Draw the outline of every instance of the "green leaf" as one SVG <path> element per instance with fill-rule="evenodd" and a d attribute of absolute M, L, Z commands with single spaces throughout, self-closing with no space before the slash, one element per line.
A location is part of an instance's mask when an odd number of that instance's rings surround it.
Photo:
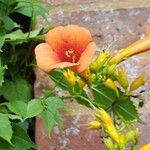
<path fill-rule="evenodd" d="M 8 31 L 13 29 L 15 27 L 15 23 L 11 18 L 6 15 L 4 15 L 2 19 L 2 20 L 4 24 L 4 28 L 8 30 Z"/>
<path fill-rule="evenodd" d="M 12 81 L 8 80 L 4 82 L 6 83 L 3 85 L 3 95 L 7 100 L 11 102 L 14 101 L 21 101 L 28 102 L 31 98 L 32 91 L 31 86 L 27 81 L 20 77 L 21 78 L 18 78 Z"/>
<path fill-rule="evenodd" d="M 13 134 L 12 141 L 13 145 L 11 145 L 5 141 L 1 139 L 0 140 L 0 150 L 27 150 L 33 148 L 35 149 L 35 145 L 31 140 L 26 132 L 19 126 L 15 124 L 13 124 L 13 129 L 14 133 Z"/>
<path fill-rule="evenodd" d="M 30 1 L 32 0 L 25 0 L 27 1 L 18 0 L 21 2 L 19 2 L 17 7 L 16 7 L 14 11 L 27 16 L 30 17 L 35 18 L 33 17 L 41 16 L 46 19 L 47 19 L 47 16 L 48 12 L 45 6 L 42 4 L 45 4 L 37 1 L 38 0 L 34 0 Z"/>
<path fill-rule="evenodd" d="M 114 110 L 117 115 L 124 121 L 130 121 L 139 120 L 138 114 L 136 108 L 133 103 L 130 99 L 129 97 L 125 96 L 121 98 L 117 101 L 116 102 L 115 107 L 114 105 Z"/>
<path fill-rule="evenodd" d="M 46 128 L 48 132 L 49 135 L 53 127 L 56 123 L 59 123 L 60 125 L 60 115 L 59 110 L 60 110 L 66 107 L 66 106 L 62 100 L 60 98 L 56 97 L 50 97 L 44 100 L 43 101 L 43 105 L 45 102 L 45 108 L 46 108 L 41 114 L 41 115 L 45 129 Z"/>
<path fill-rule="evenodd" d="M 33 38 L 35 37 L 42 31 L 43 27 L 39 28 L 38 28 L 34 30 L 30 31 L 30 36 L 28 37 Z M 28 36 L 29 33 L 24 34 L 27 36 Z"/>
<path fill-rule="evenodd" d="M 9 103 L 8 102 L 7 106 L 11 112 L 15 113 L 15 114 L 19 115 L 24 118 L 26 116 L 27 110 L 27 103 L 26 103 L 23 101 L 13 101 Z"/>
<path fill-rule="evenodd" d="M 22 122 L 23 121 L 21 117 L 18 115 L 14 115 L 10 114 L 8 115 L 11 120 L 20 120 Z"/>
<path fill-rule="evenodd" d="M 42 101 L 40 100 L 35 99 L 30 101 L 29 102 L 27 108 L 27 113 L 26 118 L 30 118 L 34 117 L 38 115 L 43 111 L 44 107 L 42 104 Z"/>
<path fill-rule="evenodd" d="M 50 75 L 50 77 L 55 83 L 55 84 L 65 90 L 69 90 L 68 89 L 67 83 L 64 77 L 62 72 L 57 70 L 50 72 L 49 77 Z"/>
<path fill-rule="evenodd" d="M 80 96 L 75 98 L 79 104 L 81 104 L 85 106 L 90 107 L 89 103 L 85 100 L 87 99 L 88 101 L 89 97 L 88 99 L 87 95 L 83 89 L 82 92 L 81 91 Z"/>
<path fill-rule="evenodd" d="M 46 110 L 44 110 L 41 114 L 41 119 L 42 117 L 43 124 L 45 128 L 48 132 L 49 136 L 50 134 L 52 129 L 55 124 L 55 121 L 54 116 L 50 111 Z"/>
<path fill-rule="evenodd" d="M 15 31 L 5 35 L 5 39 L 8 40 L 14 41 L 22 39 L 20 40 L 25 39 L 27 38 L 27 35 L 22 32 L 23 31 L 19 29 Z"/>
<path fill-rule="evenodd" d="M 5 40 L 4 36 L 0 36 L 0 51 L 1 53 L 1 49 L 4 44 Z"/>
<path fill-rule="evenodd" d="M 96 87 L 92 87 L 92 89 L 94 97 L 93 103 L 99 107 L 101 107 L 105 109 L 111 106 L 116 99 L 117 97 L 116 93 L 112 90 L 102 85 L 100 85 Z"/>
<path fill-rule="evenodd" d="M 12 133 L 13 133 L 11 125 L 9 120 L 8 115 L 0 113 L 0 137 L 7 141 L 11 144 Z"/>

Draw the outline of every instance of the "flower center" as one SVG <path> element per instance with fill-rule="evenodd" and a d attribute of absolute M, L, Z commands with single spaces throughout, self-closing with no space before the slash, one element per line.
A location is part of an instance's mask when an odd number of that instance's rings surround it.
<path fill-rule="evenodd" d="M 65 55 L 70 59 L 71 59 L 72 62 L 75 63 L 76 58 L 74 49 L 70 49 L 66 51 L 65 50 Z"/>

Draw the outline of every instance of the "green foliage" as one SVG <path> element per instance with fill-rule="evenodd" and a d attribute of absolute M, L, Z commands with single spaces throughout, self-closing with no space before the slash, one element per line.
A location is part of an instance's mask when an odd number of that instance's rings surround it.
<path fill-rule="evenodd" d="M 15 12 L 16 12 L 20 13 L 29 17 L 32 17 L 33 18 L 37 16 L 41 16 L 46 19 L 47 17 L 47 13 L 44 12 L 47 12 L 47 8 L 46 10 L 43 2 L 43 5 L 42 3 L 37 1 L 38 0 L 31 0 L 33 1 L 29 0 L 23 1 L 22 0 L 18 0 L 19 3 L 18 4 L 16 8 L 15 7 Z"/>
<path fill-rule="evenodd" d="M 56 97 L 50 97 L 48 98 L 43 100 L 43 104 L 45 107 L 44 111 L 41 113 L 41 117 L 43 121 L 44 126 L 48 132 L 48 134 L 50 134 L 53 127 L 57 122 L 59 124 L 61 119 L 60 118 L 60 114 L 59 112 L 60 110 L 65 108 L 66 106 L 62 100 L 60 98 Z"/>
<path fill-rule="evenodd" d="M 6 68 L 7 70 L 7 67 L 5 66 L 1 66 L 0 64 L 0 85 L 1 87 L 4 81 L 4 74 Z"/>
<path fill-rule="evenodd" d="M 40 101 L 36 100 L 31 100 L 33 96 L 33 87 L 32 83 L 34 82 L 32 66 L 34 59 L 33 50 L 35 46 L 35 43 L 42 40 L 45 29 L 44 27 L 35 29 L 34 30 L 36 21 L 38 16 L 42 16 L 46 19 L 48 11 L 43 2 L 36 0 L 0 0 L 0 150 L 26 150 L 31 148 L 35 150 L 35 146 L 31 140 L 26 131 L 25 131 L 16 124 L 21 122 L 24 126 L 26 120 L 28 127 L 25 129 L 31 128 L 31 123 L 32 121 L 28 119 L 34 117 L 38 115 L 43 111 L 44 107 Z"/>
<path fill-rule="evenodd" d="M 58 87 L 60 87 L 65 90 L 69 90 L 68 89 L 67 83 L 64 77 L 62 72 L 60 70 L 56 70 L 51 72 L 50 73 L 49 75 L 51 79 L 55 82 Z"/>
<path fill-rule="evenodd" d="M 12 134 L 13 133 L 11 125 L 7 114 L 4 114 L 0 113 L 0 137 L 6 140 L 7 141 L 11 144 L 11 140 Z"/>
<path fill-rule="evenodd" d="M 111 106 L 116 99 L 117 97 L 116 93 L 112 90 L 108 88 L 103 85 L 99 85 L 96 87 L 92 87 L 92 90 L 94 97 L 93 103 L 99 107 L 101 107 L 105 109 L 106 109 Z"/>
<path fill-rule="evenodd" d="M 30 101 L 29 102 L 27 106 L 27 111 L 26 118 L 30 118 L 34 117 L 38 115 L 43 111 L 44 107 L 42 104 L 42 101 L 37 99 L 34 99 Z"/>
<path fill-rule="evenodd" d="M 9 103 L 8 102 L 7 106 L 11 112 L 15 113 L 16 114 L 22 116 L 20 117 L 25 117 L 27 112 L 27 103 L 26 103 L 23 101 L 13 101 Z"/>
<path fill-rule="evenodd" d="M 5 41 L 5 38 L 2 36 L 0 36 L 0 51 Z"/>
<path fill-rule="evenodd" d="M 2 89 L 3 93 L 3 95 L 6 99 L 6 100 L 11 102 L 14 101 L 21 101 L 28 102 L 31 98 L 31 86 L 27 81 L 22 78 L 16 78 L 15 80 L 11 81 L 9 80 L 5 81 L 5 82 Z"/>
<path fill-rule="evenodd" d="M 12 144 L 10 144 L 5 141 L 1 139 L 0 140 L 0 150 L 27 150 L 31 148 L 34 148 L 35 150 L 35 145 L 31 140 L 26 132 L 21 127 L 16 124 L 13 124 L 13 132 L 14 130 L 12 138 Z"/>
<path fill-rule="evenodd" d="M 117 99 L 115 106 L 114 104 L 114 110 L 117 115 L 124 121 L 126 122 L 130 122 L 139 120 L 138 114 L 136 108 L 133 103 L 128 96 L 122 96 L 124 97 L 120 97 L 118 101 Z"/>

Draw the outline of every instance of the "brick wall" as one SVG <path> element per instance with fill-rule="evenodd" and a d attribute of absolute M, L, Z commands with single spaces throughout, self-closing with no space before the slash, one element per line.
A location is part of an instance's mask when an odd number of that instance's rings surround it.
<path fill-rule="evenodd" d="M 91 32 L 94 40 L 97 44 L 99 51 L 102 47 L 106 47 L 110 45 L 111 50 L 119 50 L 119 49 L 127 46 L 133 42 L 143 37 L 145 33 L 146 27 L 150 21 L 150 0 L 45 0 L 45 1 L 49 7 L 49 25 L 54 26 L 72 24 L 77 24 L 88 28 Z M 70 102 L 69 106 L 71 106 L 74 113 L 70 113 L 65 120 L 66 128 L 62 131 L 56 126 L 53 134 L 50 140 L 46 133 L 42 129 L 41 121 L 37 118 L 36 129 L 37 132 L 36 137 L 36 141 L 40 150 L 62 150 L 60 149 L 69 150 L 100 150 L 104 149 L 102 144 L 99 138 L 100 134 L 96 131 L 93 132 L 85 130 L 85 128 L 81 125 L 85 123 L 93 117 L 90 111 L 83 107 L 79 106 L 75 103 Z M 132 80 L 138 73 L 146 75 L 147 82 L 144 88 L 147 91 L 144 93 L 145 99 L 143 108 L 139 108 L 141 118 L 147 123 L 144 125 L 139 125 L 140 129 L 140 144 L 145 144 L 143 143 L 149 142 L 150 136 L 148 133 L 150 133 L 150 128 L 148 116 L 150 115 L 149 108 L 150 110 L 150 96 L 149 92 L 150 88 L 150 53 L 148 52 L 131 58 L 128 62 L 123 64 L 126 67 L 128 76 Z M 43 88 L 47 86 L 50 87 L 52 86 L 50 80 L 49 83 L 46 76 L 38 70 L 36 72 L 38 78 L 35 84 L 35 96 L 40 96 Z M 39 26 L 45 23 L 43 20 L 39 20 Z M 42 142 L 45 141 L 46 143 Z"/>

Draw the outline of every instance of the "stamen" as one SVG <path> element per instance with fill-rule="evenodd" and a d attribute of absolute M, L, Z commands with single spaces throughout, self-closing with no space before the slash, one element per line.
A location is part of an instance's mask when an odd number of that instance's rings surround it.
<path fill-rule="evenodd" d="M 69 58 L 71 58 L 73 63 L 75 63 L 75 61 L 76 57 L 73 49 L 72 49 L 65 51 L 65 55 Z"/>

